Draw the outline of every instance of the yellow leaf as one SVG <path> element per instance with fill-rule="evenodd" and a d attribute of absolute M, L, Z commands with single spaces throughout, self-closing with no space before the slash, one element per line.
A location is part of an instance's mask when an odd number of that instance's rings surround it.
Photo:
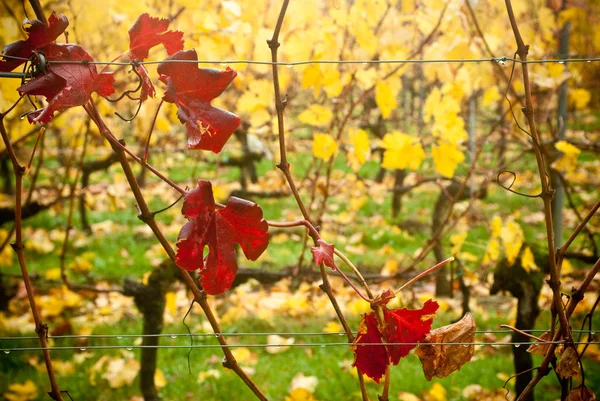
<path fill-rule="evenodd" d="M 416 0 L 402 0 L 401 4 L 403 13 L 414 13 L 416 8 Z"/>
<path fill-rule="evenodd" d="M 110 387 L 113 388 L 118 388 L 131 385 L 135 379 L 140 369 L 140 363 L 134 358 L 117 358 L 113 359 L 110 359 L 107 365 L 106 371 L 101 377 L 107 380 Z"/>
<path fill-rule="evenodd" d="M 465 158 L 458 145 L 444 141 L 440 141 L 437 146 L 432 146 L 432 155 L 436 171 L 447 178 L 452 178 L 459 163 L 463 162 Z"/>
<path fill-rule="evenodd" d="M 10 266 L 12 265 L 13 251 L 10 246 L 5 246 L 0 253 L 0 266 Z M 0 229 L 0 243 L 3 243 L 5 241 L 8 234 L 8 230 Z"/>
<path fill-rule="evenodd" d="M 305 68 L 302 78 L 302 88 L 314 88 L 313 96 L 316 98 L 319 94 L 321 90 L 323 75 L 319 64 L 314 64 Z"/>
<path fill-rule="evenodd" d="M 523 268 L 528 272 L 532 270 L 537 270 L 538 268 L 535 262 L 534 256 L 530 248 L 531 247 L 526 247 L 522 255 L 521 262 Z"/>
<path fill-rule="evenodd" d="M 381 114 L 384 119 L 388 118 L 393 110 L 397 108 L 397 94 L 400 89 L 399 85 L 392 84 L 391 79 L 387 81 L 381 81 L 377 82 L 375 90 L 375 97 L 376 103 L 380 110 L 381 110 Z M 398 82 L 402 81 L 396 80 Z"/>
<path fill-rule="evenodd" d="M 404 169 L 417 170 L 425 157 L 425 153 L 418 139 L 407 134 L 395 131 L 385 135 L 383 139 L 382 147 L 386 149 L 384 153 L 384 158 L 382 163 L 382 167 L 392 169 Z"/>
<path fill-rule="evenodd" d="M 358 170 L 368 159 L 370 154 L 371 149 L 368 134 L 365 130 L 354 128 L 349 129 L 349 136 L 352 147 L 349 153 L 349 160 L 354 170 Z"/>
<path fill-rule="evenodd" d="M 330 109 L 318 104 L 313 104 L 307 109 L 298 115 L 298 120 L 303 123 L 308 125 L 319 126 L 324 126 L 328 125 L 333 117 L 333 114 Z"/>
<path fill-rule="evenodd" d="M 434 383 L 430 390 L 427 391 L 425 395 L 425 399 L 429 401 L 445 401 L 447 400 L 446 395 L 446 391 L 444 387 L 440 384 L 436 382 L 437 383 Z"/>
<path fill-rule="evenodd" d="M 313 147 L 313 153 L 315 157 L 325 160 L 328 160 L 336 154 L 338 150 L 338 147 L 335 141 L 331 135 L 322 133 L 314 134 Z"/>
<path fill-rule="evenodd" d="M 376 68 L 370 68 L 365 70 L 360 70 L 356 72 L 355 77 L 357 81 L 359 86 L 363 89 L 368 89 L 377 84 L 379 78 L 377 72 Z"/>
<path fill-rule="evenodd" d="M 519 224 L 513 221 L 509 221 L 502 229 L 500 235 L 504 248 L 509 266 L 512 266 L 516 260 L 518 256 L 524 241 L 524 235 L 522 230 Z"/>
<path fill-rule="evenodd" d="M 572 264 L 566 259 L 564 259 L 562 263 L 561 273 L 564 275 L 567 275 L 572 274 L 574 269 Z"/>
<path fill-rule="evenodd" d="M 483 264 L 487 264 L 491 262 L 495 262 L 498 261 L 500 254 L 500 247 L 499 243 L 497 239 L 491 239 L 488 244 L 482 262 Z"/>
<path fill-rule="evenodd" d="M 388 258 L 390 259 L 387 259 L 381 271 L 381 275 L 384 276 L 390 276 L 396 273 L 398 269 L 399 265 L 397 260 L 392 258 Z"/>
<path fill-rule="evenodd" d="M 555 144 L 555 148 L 560 151 L 563 155 L 552 165 L 555 169 L 569 173 L 575 172 L 577 166 L 578 157 L 582 151 L 575 146 L 565 141 L 560 141 Z"/>
<path fill-rule="evenodd" d="M 378 40 L 374 33 L 372 28 L 367 24 L 367 19 L 361 18 L 355 18 L 352 23 L 349 27 L 350 31 L 354 34 L 357 40 L 358 45 L 363 49 L 369 54 L 374 54 L 377 50 Z"/>
<path fill-rule="evenodd" d="M 493 238 L 497 238 L 500 236 L 502 227 L 502 222 L 500 217 L 495 215 L 491 222 L 491 237 Z"/>
<path fill-rule="evenodd" d="M 315 391 L 319 381 L 316 376 L 306 376 L 300 372 L 294 376 L 290 385 L 290 391 L 300 388 L 304 389 L 311 393 Z"/>
<path fill-rule="evenodd" d="M 269 105 L 272 99 L 272 93 L 271 95 L 272 87 L 270 81 L 262 79 L 260 80 L 255 80 L 249 83 L 247 90 L 244 91 L 238 100 L 237 111 L 244 112 L 250 113 L 266 109 Z"/>
<path fill-rule="evenodd" d="M 486 90 L 483 97 L 482 104 L 485 106 L 489 106 L 496 103 L 497 102 L 501 99 L 501 95 L 500 94 L 497 86 L 492 86 L 492 87 Z"/>
<path fill-rule="evenodd" d="M 37 397 L 38 393 L 37 387 L 31 380 L 27 380 L 26 382 L 22 384 L 18 383 L 12 384 L 7 387 L 10 392 L 4 393 L 4 397 L 9 401 L 26 401 L 33 400 Z"/>
<path fill-rule="evenodd" d="M 221 375 L 220 371 L 215 369 L 209 369 L 208 371 L 204 371 L 199 373 L 198 378 L 198 383 L 201 383 L 205 381 L 210 378 L 218 379 L 222 376 Z"/>
<path fill-rule="evenodd" d="M 244 347 L 240 347 L 232 350 L 233 355 L 240 365 L 249 366 L 255 366 L 258 361 L 258 354 L 253 352 L 248 348 Z"/>
<path fill-rule="evenodd" d="M 289 395 L 285 397 L 285 401 L 317 401 L 317 400 L 309 390 L 300 387 L 292 390 Z"/>
<path fill-rule="evenodd" d="M 345 85 L 349 82 L 350 78 L 350 74 L 344 74 L 342 75 L 336 66 L 331 64 L 322 66 L 322 82 L 323 88 L 329 99 L 330 98 L 334 98 L 339 96 L 341 92 Z"/>
<path fill-rule="evenodd" d="M 329 321 L 323 329 L 323 332 L 330 333 L 336 333 L 344 331 L 342 325 L 336 321 Z"/>
<path fill-rule="evenodd" d="M 176 300 L 177 296 L 175 292 L 171 291 L 166 293 L 165 298 L 165 303 L 166 311 L 167 309 L 170 313 L 175 314 L 176 312 Z"/>
<path fill-rule="evenodd" d="M 44 272 L 44 275 L 46 279 L 51 280 L 59 280 L 61 277 L 61 269 L 59 268 L 53 268 Z"/>
<path fill-rule="evenodd" d="M 424 113 L 423 118 L 425 122 L 431 121 L 434 115 L 440 106 L 441 100 L 441 91 L 436 86 L 431 92 L 428 96 L 425 102 L 423 111 Z"/>
<path fill-rule="evenodd" d="M 572 90 L 569 95 L 569 99 L 570 103 L 574 105 L 578 109 L 583 109 L 587 106 L 591 99 L 591 93 L 587 90 L 582 88 L 578 88 Z"/>
<path fill-rule="evenodd" d="M 265 347 L 265 351 L 271 354 L 281 353 L 289 349 L 289 345 L 294 344 L 296 340 L 292 337 L 287 338 L 277 335 L 269 335 L 267 338 L 267 343 L 273 345 Z"/>
<path fill-rule="evenodd" d="M 458 233 L 454 234 L 450 236 L 450 243 L 452 244 L 451 253 L 452 255 L 457 256 L 460 251 L 468 234 L 468 232 L 464 231 L 466 232 Z"/>

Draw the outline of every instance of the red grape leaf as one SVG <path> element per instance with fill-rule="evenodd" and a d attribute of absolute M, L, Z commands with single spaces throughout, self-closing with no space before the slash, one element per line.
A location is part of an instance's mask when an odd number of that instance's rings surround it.
<path fill-rule="evenodd" d="M 26 19 L 23 23 L 23 27 L 28 35 L 28 39 L 14 42 L 3 47 L 2 53 L 9 56 L 29 58 L 32 51 L 43 47 L 55 41 L 57 37 L 63 33 L 69 24 L 67 17 L 53 12 L 48 19 L 49 26 L 38 20 L 32 20 Z M 11 71 L 25 62 L 21 60 L 3 58 L 0 62 L 0 72 L 6 72 Z"/>
<path fill-rule="evenodd" d="M 361 372 L 371 378 L 376 382 L 379 383 L 386 370 L 389 363 L 389 358 L 385 346 L 381 345 L 359 345 L 362 344 L 382 344 L 382 336 L 379 330 L 377 320 L 374 312 L 363 315 L 362 319 L 359 325 L 357 337 L 355 338 L 351 348 L 355 354 L 355 359 L 353 363 Z"/>
<path fill-rule="evenodd" d="M 114 92 L 114 77 L 112 73 L 104 73 L 98 74 L 94 64 L 48 64 L 46 73 L 24 84 L 17 89 L 20 94 L 35 95 L 41 95 L 46 97 L 48 105 L 44 108 L 28 114 L 28 120 L 32 123 L 45 123 L 51 120 L 55 111 L 86 104 L 90 99 L 92 93 L 96 92 L 102 96 L 108 96 Z M 48 61 L 94 61 L 80 45 L 50 44 L 42 49 Z"/>
<path fill-rule="evenodd" d="M 240 119 L 232 113 L 211 106 L 210 102 L 224 91 L 238 74 L 228 67 L 225 71 L 214 69 L 199 69 L 195 63 L 170 63 L 166 62 L 159 65 L 158 70 L 162 82 L 166 83 L 167 87 L 162 100 L 178 105 L 178 116 L 182 124 L 185 124 L 188 132 L 188 148 L 208 150 L 218 154 L 231 135 L 240 123 Z M 179 51 L 166 60 L 187 60 L 198 61 L 195 49 L 187 51 Z"/>
<path fill-rule="evenodd" d="M 147 100 L 148 97 L 154 98 L 156 93 L 155 88 L 149 76 L 146 68 L 142 65 L 134 65 L 134 67 L 140 76 L 142 85 L 141 87 L 140 98 L 143 101 Z"/>
<path fill-rule="evenodd" d="M 400 359 L 405 356 L 417 345 L 392 345 L 392 343 L 417 343 L 424 339 L 430 330 L 433 317 L 439 306 L 435 301 L 428 300 L 421 310 L 409 310 L 405 308 L 393 310 L 383 307 L 385 324 L 384 329 L 380 330 L 375 312 L 364 315 L 359 326 L 358 333 L 351 348 L 355 355 L 353 366 L 358 367 L 362 373 L 367 375 L 378 383 L 385 372 L 387 366 L 391 363 L 397 365 Z M 383 342 L 382 338 L 385 339 L 386 346 L 374 345 L 359 345 L 362 344 L 378 344 Z"/>
<path fill-rule="evenodd" d="M 163 44 L 169 55 L 174 53 L 183 49 L 183 33 L 180 31 L 168 31 L 169 19 L 151 17 L 147 12 L 140 15 L 129 31 L 130 43 L 130 52 L 133 59 L 141 60 L 145 59 L 148 55 L 149 49 L 159 44 Z"/>
<path fill-rule="evenodd" d="M 424 339 L 431 329 L 431 325 L 436 312 L 439 307 L 438 303 L 429 299 L 424 305 L 422 309 L 414 310 L 410 310 L 405 308 L 394 310 L 383 307 L 385 323 L 385 327 L 382 334 L 388 343 L 417 343 Z M 396 366 L 400 359 L 406 356 L 417 345 L 391 345 L 387 346 L 391 362 Z"/>
<path fill-rule="evenodd" d="M 230 198 L 225 208 L 216 210 L 210 181 L 198 180 L 198 187 L 189 193 L 185 198 L 182 210 L 183 215 L 190 220 L 182 228 L 178 237 L 176 261 L 177 265 L 187 270 L 198 270 L 202 276 L 200 281 L 207 294 L 216 295 L 224 292 L 231 287 L 238 268 L 233 243 L 239 244 L 247 259 L 256 260 L 267 248 L 269 240 L 267 223 L 263 218 L 262 210 L 259 206 L 252 202 L 234 197 Z M 204 247 L 209 247 L 208 255 L 204 257 Z"/>
<path fill-rule="evenodd" d="M 311 252 L 313 256 L 315 262 L 318 267 L 323 263 L 334 270 L 338 269 L 333 259 L 334 253 L 334 244 L 330 244 L 320 239 L 316 242 L 318 243 L 318 247 L 311 247 Z"/>

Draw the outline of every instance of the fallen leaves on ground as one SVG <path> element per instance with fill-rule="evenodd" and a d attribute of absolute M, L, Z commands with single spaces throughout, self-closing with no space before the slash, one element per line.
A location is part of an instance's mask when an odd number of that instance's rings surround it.
<path fill-rule="evenodd" d="M 28 401 L 36 399 L 38 394 L 37 386 L 30 380 L 25 381 L 27 382 L 21 383 L 16 383 L 8 385 L 8 392 L 4 393 L 4 396 L 7 401 Z"/>
<path fill-rule="evenodd" d="M 287 338 L 282 336 L 276 335 L 268 335 L 267 338 L 267 344 L 270 344 L 270 346 L 265 347 L 265 351 L 271 354 L 275 354 L 283 352 L 289 349 L 289 345 L 294 344 L 296 340 L 292 337 Z"/>

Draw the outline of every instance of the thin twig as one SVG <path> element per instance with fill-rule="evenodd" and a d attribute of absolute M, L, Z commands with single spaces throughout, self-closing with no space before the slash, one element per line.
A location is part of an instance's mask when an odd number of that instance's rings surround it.
<path fill-rule="evenodd" d="M 535 120 L 528 66 L 526 62 L 521 64 L 524 85 L 525 89 L 525 106 L 523 110 L 529 125 L 535 155 L 542 189 L 541 196 L 544 206 L 544 212 L 545 218 L 550 270 L 550 281 L 549 283 L 553 293 L 553 303 L 555 312 L 558 316 L 564 337 L 572 340 L 572 336 L 569 330 L 569 326 L 561 299 L 560 286 L 560 265 L 557 264 L 554 233 L 552 215 L 552 199 L 555 191 L 550 188 L 546 165 L 540 145 L 540 137 Z M 525 44 L 520 33 L 513 9 L 512 8 L 511 0 L 505 0 L 508 15 L 517 46 L 517 53 L 522 61 L 527 61 L 529 46 Z"/>
<path fill-rule="evenodd" d="M 509 325 L 503 324 L 501 324 L 500 327 L 507 328 L 513 331 L 521 334 L 524 336 L 534 339 L 539 342 L 544 343 L 548 342 L 548 341 L 541 338 L 525 332 L 519 329 Z"/>
<path fill-rule="evenodd" d="M 100 116 L 91 103 L 83 107 L 98 127 L 103 135 L 109 142 L 113 150 L 118 157 L 121 165 L 136 201 L 140 212 L 138 218 L 149 226 L 157 239 L 172 261 L 175 261 L 175 252 L 170 244 L 158 226 L 153 214 L 150 209 L 140 188 L 135 175 L 127 158 L 124 144 L 116 140 L 114 136 L 102 121 Z M 260 400 L 266 401 L 268 399 L 237 362 L 223 335 L 219 324 L 208 302 L 206 293 L 200 289 L 188 271 L 178 268 L 186 285 L 193 295 L 194 299 L 201 307 L 219 341 L 222 350 L 225 356 L 223 363 L 223 367 L 233 370 L 244 382 L 256 396 Z"/>
<path fill-rule="evenodd" d="M 283 112 L 285 107 L 286 101 L 282 100 L 280 89 L 277 61 L 278 60 L 279 36 L 283 23 L 288 5 L 290 0 L 283 0 L 276 25 L 275 26 L 272 37 L 267 43 L 271 52 L 273 81 L 275 104 L 277 114 L 278 128 L 278 135 L 280 155 L 280 160 L 278 167 L 284 175 L 303 217 L 307 222 L 311 222 L 310 216 L 303 203 L 294 180 L 289 169 L 290 165 L 287 159 L 284 120 Z M 335 311 L 337 316 L 347 335 L 349 342 L 353 342 L 354 336 L 349 326 L 333 293 L 327 275 L 324 264 L 319 265 L 322 278 L 321 290 L 327 295 Z M 359 383 L 364 401 L 368 401 L 368 397 L 362 374 L 359 374 Z M 317 237 L 313 237 L 316 246 Z"/>
<path fill-rule="evenodd" d="M 20 165 L 11 143 L 8 133 L 4 125 L 4 121 L 5 113 L 0 114 L 0 133 L 12 163 L 15 180 L 15 243 L 11 245 L 16 252 L 34 321 L 41 348 L 48 348 L 46 337 L 48 332 L 48 326 L 43 323 L 35 300 L 33 287 L 29 275 L 24 254 L 24 249 L 22 233 L 22 188 L 23 176 L 25 173 L 25 167 Z M 42 351 L 51 388 L 50 394 L 53 399 L 59 401 L 63 401 L 63 399 L 55 377 L 49 350 L 46 349 Z"/>

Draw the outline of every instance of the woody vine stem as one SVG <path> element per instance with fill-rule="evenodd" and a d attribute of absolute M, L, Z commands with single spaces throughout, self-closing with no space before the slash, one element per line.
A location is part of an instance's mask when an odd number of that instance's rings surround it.
<path fill-rule="evenodd" d="M 550 329 L 553 334 L 553 341 L 559 340 L 561 336 L 567 341 L 566 347 L 572 347 L 577 354 L 576 348 L 573 344 L 573 338 L 569 323 L 569 319 L 578 303 L 582 300 L 585 292 L 591 281 L 600 269 L 600 259 L 586 275 L 580 286 L 574 290 L 569 303 L 565 309 L 560 288 L 561 266 L 566 250 L 570 245 L 575 237 L 581 230 L 598 209 L 599 202 L 592 209 L 561 248 L 556 253 L 552 214 L 552 207 L 551 202 L 555 191 L 550 186 L 546 163 L 540 145 L 540 135 L 537 129 L 530 85 L 527 58 L 529 46 L 525 44 L 519 30 L 518 24 L 512 7 L 511 0 L 504 0 L 517 47 L 517 53 L 521 61 L 522 74 L 525 91 L 525 101 L 522 110 L 528 122 L 542 188 L 541 197 L 543 201 L 547 235 L 550 271 L 550 278 L 548 282 L 553 294 L 553 306 L 552 310 L 553 316 L 558 316 L 560 330 L 554 333 L 554 324 Z M 520 395 L 517 401 L 524 401 L 539 382 L 548 372 L 548 365 L 555 360 L 554 353 L 558 344 L 554 343 L 549 346 L 544 359 L 532 380 Z"/>

